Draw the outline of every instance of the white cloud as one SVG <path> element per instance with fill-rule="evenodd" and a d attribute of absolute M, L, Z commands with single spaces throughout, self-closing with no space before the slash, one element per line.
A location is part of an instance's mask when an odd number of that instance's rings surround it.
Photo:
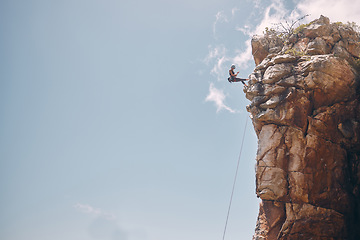
<path fill-rule="evenodd" d="M 347 21 L 360 23 L 360 1 L 356 0 L 301 0 L 297 5 L 297 9 L 300 11 L 301 15 L 311 14 L 311 18 L 315 19 L 320 17 L 320 14 L 330 18 L 330 21 L 334 22 L 339 21 L 346 23 Z"/>
<path fill-rule="evenodd" d="M 273 0 L 271 4 L 267 7 L 265 8 L 261 22 L 258 24 L 252 32 L 250 32 L 251 36 L 256 35 L 261 35 L 265 29 L 267 27 L 271 28 L 272 27 L 277 23 L 281 22 L 285 18 L 289 11 L 286 9 L 282 0 Z"/>
<path fill-rule="evenodd" d="M 232 113 L 235 113 L 236 111 L 227 106 L 224 102 L 226 97 L 222 90 L 217 89 L 214 85 L 215 84 L 211 83 L 209 89 L 209 93 L 205 100 L 205 101 L 210 102 L 214 102 L 218 112 L 223 109 L 224 109 Z"/>
<path fill-rule="evenodd" d="M 232 58 L 232 62 L 241 69 L 242 68 L 247 68 L 252 60 L 252 54 L 251 39 L 249 39 L 245 42 L 246 46 L 246 50 L 242 52 L 241 51 L 237 51 L 237 55 L 236 56 Z"/>
<path fill-rule="evenodd" d="M 82 204 L 78 203 L 74 205 L 74 209 L 75 208 L 84 213 L 92 215 L 96 217 L 103 217 L 109 220 L 113 220 L 116 219 L 116 216 L 112 214 L 107 213 L 100 209 L 96 208 L 88 204 Z"/>

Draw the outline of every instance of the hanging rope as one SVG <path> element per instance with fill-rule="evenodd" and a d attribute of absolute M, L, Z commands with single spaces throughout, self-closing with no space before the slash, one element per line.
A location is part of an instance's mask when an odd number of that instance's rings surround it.
<path fill-rule="evenodd" d="M 239 165 L 241 157 L 244 140 L 246 128 L 247 127 L 248 117 L 246 119 L 243 135 L 240 150 L 239 156 L 236 169 L 233 185 L 230 200 L 227 215 L 224 229 L 223 236 L 222 240 L 226 239 L 225 238 L 226 231 L 229 217 L 232 201 L 235 187 L 237 178 Z"/>

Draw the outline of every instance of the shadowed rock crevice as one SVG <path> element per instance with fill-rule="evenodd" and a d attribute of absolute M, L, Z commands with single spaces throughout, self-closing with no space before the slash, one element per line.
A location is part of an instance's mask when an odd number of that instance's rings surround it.
<path fill-rule="evenodd" d="M 328 18 L 322 16 L 305 26 L 285 42 L 275 35 L 255 36 L 252 41 L 254 59 L 257 66 L 249 77 L 249 87 L 244 89 L 246 96 L 251 102 L 247 109 L 250 113 L 255 131 L 258 137 L 258 148 L 256 160 L 256 194 L 262 200 L 255 232 L 253 239 L 351 239 L 360 239 L 360 129 L 359 79 L 360 35 L 346 24 L 330 23 Z"/>

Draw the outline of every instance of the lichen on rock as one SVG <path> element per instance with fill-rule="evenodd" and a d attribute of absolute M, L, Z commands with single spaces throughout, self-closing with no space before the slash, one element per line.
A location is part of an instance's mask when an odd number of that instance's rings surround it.
<path fill-rule="evenodd" d="M 331 23 L 328 18 L 322 16 L 318 19 L 300 28 L 285 42 L 275 35 L 255 36 L 252 41 L 254 60 L 257 66 L 249 77 L 249 87 L 244 89 L 246 96 L 251 102 L 247 108 L 250 113 L 255 131 L 258 137 L 258 150 L 256 160 L 256 193 L 262 200 L 255 232 L 253 239 L 360 239 L 360 95 L 360 70 L 358 66 L 360 51 L 360 35 L 350 27 L 340 23 Z"/>

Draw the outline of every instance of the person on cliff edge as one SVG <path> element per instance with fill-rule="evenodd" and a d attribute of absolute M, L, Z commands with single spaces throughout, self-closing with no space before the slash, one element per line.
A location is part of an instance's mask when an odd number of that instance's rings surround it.
<path fill-rule="evenodd" d="M 234 63 L 232 66 L 231 64 L 231 69 L 229 71 L 230 78 L 229 76 L 228 80 L 230 83 L 233 82 L 241 82 L 247 87 L 246 83 L 244 82 L 250 79 L 247 79 L 237 78 L 237 76 L 239 72 L 235 73 L 234 71 L 235 67 Z"/>

